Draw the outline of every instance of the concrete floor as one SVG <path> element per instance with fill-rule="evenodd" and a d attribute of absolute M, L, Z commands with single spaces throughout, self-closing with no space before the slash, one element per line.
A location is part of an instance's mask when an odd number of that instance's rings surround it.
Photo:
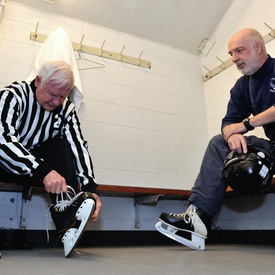
<path fill-rule="evenodd" d="M 74 255 L 70 258 L 63 257 L 63 248 L 37 248 L 30 250 L 3 250 L 0 262 L 0 268 L 1 274 L 30 274 L 34 275 L 38 274 L 42 275 L 47 274 L 77 274 L 81 275 L 90 274 L 102 274 L 107 275 L 126 274 L 167 274 L 171 275 L 176 274 L 225 274 L 243 275 L 264 274 L 275 274 L 275 246 L 261 245 L 231 245 L 209 244 L 206 251 L 195 251 L 181 245 L 165 246 L 147 246 L 125 247 L 105 247 L 79 248 L 78 251 L 83 255 Z"/>

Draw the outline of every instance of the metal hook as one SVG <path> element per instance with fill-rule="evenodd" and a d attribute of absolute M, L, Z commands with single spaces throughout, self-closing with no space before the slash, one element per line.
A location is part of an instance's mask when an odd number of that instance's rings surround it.
<path fill-rule="evenodd" d="M 122 53 L 125 47 L 125 44 L 119 54 L 119 58 L 121 62 L 122 59 Z"/>
<path fill-rule="evenodd" d="M 222 65 L 218 66 L 224 70 L 225 68 L 225 62 L 221 60 L 221 59 L 216 56 L 217 59 L 221 62 L 222 62 Z"/>
<path fill-rule="evenodd" d="M 203 65 L 204 68 L 209 72 L 211 72 L 207 67 Z"/>
<path fill-rule="evenodd" d="M 271 35 L 274 39 L 275 37 L 275 33 L 274 29 L 270 27 L 267 23 L 264 22 L 264 24 L 272 31 L 272 35 L 270 32 L 269 35 Z"/>
<path fill-rule="evenodd" d="M 79 44 L 80 45 L 79 50 L 82 50 L 82 42 L 84 38 L 85 34 L 83 34 L 81 40 Z"/>
<path fill-rule="evenodd" d="M 34 39 L 32 40 L 36 40 L 37 36 L 37 33 L 39 22 L 37 22 L 36 27 L 34 34 L 29 37 L 32 38 Z"/>
<path fill-rule="evenodd" d="M 212 77 L 212 73 L 211 72 L 207 67 L 203 65 L 203 67 L 209 72 L 205 75 L 205 79 L 210 79 Z"/>
<path fill-rule="evenodd" d="M 139 67 L 141 63 L 140 58 L 143 53 L 143 49 L 138 58 L 138 65 Z"/>
<path fill-rule="evenodd" d="M 104 40 L 100 49 L 100 57 L 102 57 L 103 49 L 104 43 L 105 45 L 105 40 Z"/>

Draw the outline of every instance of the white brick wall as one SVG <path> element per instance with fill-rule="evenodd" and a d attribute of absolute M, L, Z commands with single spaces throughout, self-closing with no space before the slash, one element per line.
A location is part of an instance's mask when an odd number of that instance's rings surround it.
<path fill-rule="evenodd" d="M 207 142 L 206 114 L 199 58 L 165 46 L 125 34 L 102 28 L 69 18 L 58 16 L 24 6 L 7 0 L 0 26 L 0 85 L 3 86 L 11 81 L 25 79 L 29 73 L 41 44 L 29 39 L 30 32 L 35 30 L 38 22 L 38 33 L 48 35 L 60 27 L 64 28 L 73 42 L 81 41 L 83 32 L 85 36 L 82 44 L 100 47 L 105 39 L 104 49 L 117 52 L 125 45 L 124 54 L 138 57 L 143 50 L 142 58 L 152 62 L 152 70 L 89 55 L 90 59 L 104 64 L 105 68 L 79 71 L 84 95 L 84 103 L 79 113 L 83 126 L 83 131 L 88 142 L 94 163 L 96 177 L 98 182 L 106 184 L 135 185 L 147 187 L 180 188 L 189 189 L 193 184 L 198 166 Z M 181 167 L 188 167 L 188 171 L 180 169 Z M 180 167 L 177 162 L 180 158 Z M 176 168 L 171 169 L 174 163 Z"/>
<path fill-rule="evenodd" d="M 124 54 L 136 57 L 143 51 L 142 59 L 150 60 L 152 64 L 152 70 L 89 55 L 90 59 L 104 64 L 105 68 L 79 71 L 84 95 L 83 105 L 79 113 L 85 138 L 87 139 L 94 164 L 97 182 L 105 184 L 180 189 L 190 189 L 196 176 L 207 142 L 207 125 L 205 103 L 201 73 L 200 58 L 171 48 L 142 39 L 96 26 L 80 21 L 51 14 L 24 6 L 11 1 L 6 1 L 2 19 L 0 23 L 0 88 L 15 80 L 24 80 L 29 74 L 34 63 L 35 57 L 42 44 L 29 39 L 30 32 L 35 31 L 38 22 L 38 33 L 48 35 L 61 26 L 68 34 L 72 42 L 81 42 L 82 34 L 86 34 L 82 43 L 96 47 L 100 47 L 105 39 L 104 49 L 119 53 L 125 44 Z M 100 229 L 123 227 L 132 228 L 131 224 L 126 226 L 125 220 L 116 219 L 117 226 L 107 221 L 108 209 L 117 209 L 116 217 L 121 217 L 123 209 L 120 205 L 126 205 L 130 216 L 133 210 L 133 199 L 103 198 L 104 210 L 101 220 L 95 226 Z M 33 213 L 31 206 L 29 215 L 29 228 L 43 228 L 44 221 L 47 208 L 44 198 L 37 195 L 31 203 L 35 205 L 40 214 Z M 158 205 L 153 212 L 149 211 L 147 217 L 152 215 L 150 229 L 156 220 L 161 210 Z M 177 205 L 183 202 L 172 202 Z"/>

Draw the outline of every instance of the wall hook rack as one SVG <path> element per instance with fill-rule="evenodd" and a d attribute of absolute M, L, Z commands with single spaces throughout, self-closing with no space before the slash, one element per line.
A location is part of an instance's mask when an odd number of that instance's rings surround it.
<path fill-rule="evenodd" d="M 140 59 L 140 58 L 143 53 L 143 50 L 141 53 L 138 57 L 134 57 L 122 54 L 122 51 L 123 52 L 125 45 L 120 53 L 114 52 L 104 49 L 103 48 L 103 47 L 105 43 L 105 39 L 103 42 L 100 48 L 98 48 L 91 46 L 82 44 L 83 38 L 84 40 L 84 35 L 82 35 L 82 38 L 80 43 L 75 42 L 71 42 L 74 50 L 80 50 L 84 53 L 86 53 L 94 55 L 105 58 L 114 60 L 133 65 L 146 68 L 151 69 L 151 62 L 147 60 Z M 49 36 L 42 34 L 38 33 L 38 23 L 37 23 L 35 31 L 30 33 L 30 40 L 31 40 L 43 43 L 47 38 Z"/>

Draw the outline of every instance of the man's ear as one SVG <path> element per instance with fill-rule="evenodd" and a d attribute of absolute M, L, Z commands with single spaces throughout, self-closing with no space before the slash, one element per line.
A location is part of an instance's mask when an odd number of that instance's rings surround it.
<path fill-rule="evenodd" d="M 35 85 L 36 89 L 41 82 L 41 78 L 38 76 L 36 76 L 35 81 Z"/>
<path fill-rule="evenodd" d="M 262 44 L 258 41 L 257 41 L 254 46 L 255 50 L 258 54 L 262 52 Z"/>

